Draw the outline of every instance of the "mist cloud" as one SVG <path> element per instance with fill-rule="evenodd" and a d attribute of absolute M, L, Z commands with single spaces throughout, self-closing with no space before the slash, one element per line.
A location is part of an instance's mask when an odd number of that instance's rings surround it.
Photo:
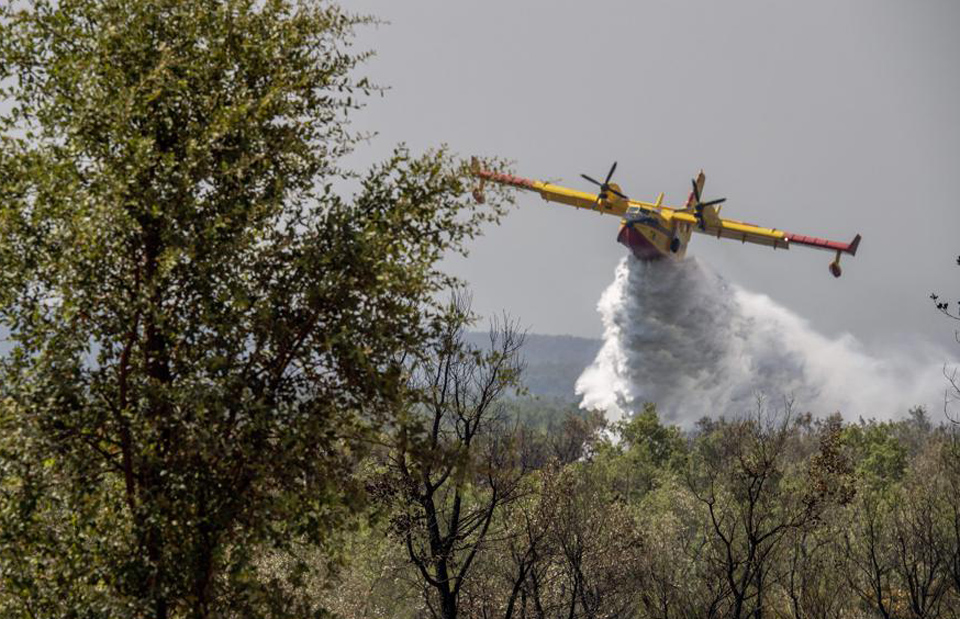
<path fill-rule="evenodd" d="M 794 400 L 794 410 L 823 415 L 839 412 L 847 419 L 867 418 L 888 419 L 904 415 L 911 406 L 924 405 L 935 419 L 942 415 L 945 381 L 942 368 L 948 360 L 945 351 L 925 349 L 871 352 L 849 334 L 833 339 L 816 332 L 807 321 L 761 294 L 753 293 L 727 281 L 692 257 L 679 261 L 644 262 L 627 255 L 617 267 L 613 283 L 603 293 L 597 305 L 604 325 L 604 343 L 593 364 L 581 374 L 576 387 L 582 407 L 601 409 L 613 420 L 641 409 L 645 402 L 656 403 L 663 419 L 688 426 L 703 416 L 733 416 L 754 410 L 758 393 L 775 407 L 784 397 Z"/>

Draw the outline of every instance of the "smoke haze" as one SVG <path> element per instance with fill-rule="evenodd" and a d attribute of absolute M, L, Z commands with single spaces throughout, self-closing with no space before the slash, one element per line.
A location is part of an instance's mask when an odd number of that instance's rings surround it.
<path fill-rule="evenodd" d="M 604 344 L 593 363 L 581 374 L 576 387 L 582 407 L 603 410 L 612 421 L 635 412 L 647 402 L 654 402 L 664 420 L 689 426 L 702 417 L 734 416 L 755 410 L 758 394 L 775 406 L 785 398 L 794 400 L 794 411 L 808 411 L 821 416 L 839 411 L 846 419 L 868 418 L 887 419 L 904 415 L 911 406 L 924 405 L 935 419 L 942 415 L 946 382 L 942 373 L 948 355 L 941 350 L 901 350 L 878 354 L 867 350 L 850 334 L 832 339 L 814 331 L 806 321 L 762 294 L 753 293 L 723 279 L 693 258 L 644 262 L 628 254 L 616 268 L 615 279 L 597 302 L 604 326 Z"/>

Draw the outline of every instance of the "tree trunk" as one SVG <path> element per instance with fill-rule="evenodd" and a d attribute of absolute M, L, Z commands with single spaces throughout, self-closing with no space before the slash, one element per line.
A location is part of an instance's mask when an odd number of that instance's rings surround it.
<path fill-rule="evenodd" d="M 456 596 L 449 589 L 446 591 L 441 590 L 441 611 L 443 619 L 456 619 L 458 610 Z"/>

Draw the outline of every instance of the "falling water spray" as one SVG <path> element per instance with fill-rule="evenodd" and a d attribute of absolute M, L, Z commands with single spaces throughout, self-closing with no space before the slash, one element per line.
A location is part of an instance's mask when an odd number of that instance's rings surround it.
<path fill-rule="evenodd" d="M 604 343 L 593 364 L 578 378 L 577 391 L 583 408 L 600 409 L 613 421 L 641 409 L 645 402 L 655 403 L 663 419 L 688 426 L 701 417 L 735 416 L 755 410 L 758 396 L 775 407 L 789 400 L 795 412 L 809 411 L 819 416 L 839 412 L 846 418 L 892 418 L 904 414 L 911 406 L 924 405 L 934 414 L 942 410 L 945 383 L 942 372 L 946 358 L 941 352 L 919 355 L 914 351 L 895 351 L 882 355 L 871 354 L 850 334 L 831 339 L 813 330 L 808 322 L 761 294 L 751 293 L 727 281 L 692 257 L 679 261 L 665 260 L 646 262 L 627 255 L 617 267 L 613 283 L 604 291 L 597 306 L 604 325 Z"/>

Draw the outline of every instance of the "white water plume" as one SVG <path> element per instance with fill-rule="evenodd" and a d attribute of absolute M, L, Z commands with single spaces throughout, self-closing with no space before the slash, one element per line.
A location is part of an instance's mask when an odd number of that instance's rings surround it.
<path fill-rule="evenodd" d="M 942 372 L 946 355 L 927 351 L 922 362 L 916 352 L 900 351 L 883 355 L 870 354 L 851 334 L 832 339 L 814 331 L 806 321 L 764 295 L 747 291 L 703 267 L 695 258 L 644 262 L 627 255 L 617 267 L 614 281 L 602 295 L 597 307 L 604 324 L 604 343 L 593 364 L 580 375 L 576 388 L 583 408 L 603 410 L 612 421 L 637 411 L 647 402 L 655 403 L 663 419 L 689 426 L 701 417 L 735 416 L 754 410 L 758 394 L 774 407 L 785 397 L 794 400 L 794 411 L 809 411 L 819 416 L 839 412 L 848 420 L 898 417 L 914 405 L 925 405 L 935 419 L 942 414 L 945 380 Z"/>

